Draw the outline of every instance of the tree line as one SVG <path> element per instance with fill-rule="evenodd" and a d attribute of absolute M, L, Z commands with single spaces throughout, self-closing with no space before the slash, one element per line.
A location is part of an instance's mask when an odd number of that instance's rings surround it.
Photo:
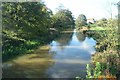
<path fill-rule="evenodd" d="M 67 9 L 59 9 L 57 13 L 55 14 L 53 14 L 51 10 L 48 8 L 46 6 L 42 1 L 38 2 L 3 2 L 2 5 L 2 42 L 2 48 L 3 61 L 10 58 L 11 57 L 15 57 L 13 56 L 18 55 L 22 53 L 28 53 L 32 52 L 34 48 L 35 48 L 39 45 L 41 45 L 47 43 L 48 43 L 57 36 L 60 35 L 56 33 L 69 28 L 74 28 L 74 18 L 72 14 L 72 12 Z M 50 29 L 53 28 L 52 30 Z"/>
<path fill-rule="evenodd" d="M 42 45 L 51 41 L 57 36 L 59 36 L 58 32 L 65 30 L 66 30 L 69 28 L 73 29 L 75 26 L 79 28 L 79 27 L 86 26 L 86 25 L 92 27 L 99 26 L 108 28 L 110 29 L 102 32 L 97 32 L 94 36 L 98 43 L 97 44 L 96 48 L 97 52 L 92 58 L 92 60 L 94 64 L 97 63 L 96 66 L 95 70 L 93 72 L 95 71 L 95 75 L 91 75 L 92 73 L 91 69 L 90 68 L 88 64 L 87 66 L 88 70 L 88 74 L 87 76 L 88 78 L 92 77 L 92 78 L 100 76 L 107 74 L 115 76 L 115 75 L 120 74 L 120 54 L 117 50 L 119 49 L 116 49 L 119 45 L 117 41 L 117 36 L 118 38 L 117 31 L 117 23 L 116 19 L 114 20 L 109 19 L 111 20 L 102 19 L 98 21 L 94 24 L 87 24 L 87 19 L 85 15 L 84 14 L 80 14 L 76 20 L 75 19 L 73 16 L 71 11 L 67 9 L 59 9 L 57 13 L 56 11 L 56 14 L 53 14 L 51 10 L 48 8 L 46 6 L 43 2 L 39 1 L 41 2 L 3 2 L 2 5 L 2 51 L 2 55 L 3 61 L 20 54 L 25 53 L 31 53 L 36 48 L 40 45 Z M 106 73 L 102 73 L 102 71 L 106 71 Z M 52 27 L 52 31 L 51 29 Z"/>

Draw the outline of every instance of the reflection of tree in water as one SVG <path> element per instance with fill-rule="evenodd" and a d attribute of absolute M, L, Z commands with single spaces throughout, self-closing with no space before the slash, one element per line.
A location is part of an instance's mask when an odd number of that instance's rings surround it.
<path fill-rule="evenodd" d="M 60 37 L 59 37 L 55 40 L 59 43 L 60 43 L 61 46 L 65 46 L 65 45 L 69 44 L 70 41 L 72 37 L 73 33 L 73 32 L 69 33 L 62 33 L 61 32 Z"/>
<path fill-rule="evenodd" d="M 80 41 L 84 41 L 85 39 L 85 35 L 84 34 L 80 32 L 76 32 L 77 39 Z"/>
<path fill-rule="evenodd" d="M 87 34 L 87 38 L 88 36 L 90 38 L 91 36 L 94 40 L 98 41 L 96 40 L 101 40 L 101 39 L 106 37 L 106 32 L 104 31 L 94 32 L 96 31 L 91 31 L 91 33 Z M 100 34 L 101 34 L 101 35 L 100 36 Z"/>

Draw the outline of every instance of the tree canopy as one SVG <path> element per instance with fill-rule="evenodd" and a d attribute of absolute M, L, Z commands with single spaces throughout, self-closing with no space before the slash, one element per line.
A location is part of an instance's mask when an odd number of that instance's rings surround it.
<path fill-rule="evenodd" d="M 72 12 L 66 9 L 59 9 L 59 11 L 55 14 L 53 14 L 51 10 L 48 8 L 46 6 L 43 2 L 40 1 L 40 2 L 4 2 L 2 4 L 2 23 L 3 21 L 2 28 L 3 26 L 2 32 L 3 40 L 2 38 L 3 45 L 2 43 L 3 50 L 2 54 L 3 54 L 3 59 L 5 59 L 4 57 L 10 57 L 16 55 L 20 53 L 26 53 L 26 51 L 28 51 L 40 44 L 43 44 L 53 39 L 54 37 L 52 36 L 56 36 L 56 33 L 51 31 L 51 28 L 53 28 L 52 30 L 57 31 L 65 30 L 65 29 L 69 28 L 73 28 L 74 24 L 74 19 L 72 15 Z"/>
<path fill-rule="evenodd" d="M 2 31 L 2 35 L 3 39 L 2 38 L 3 46 L 2 45 L 3 49 L 2 55 L 3 54 L 3 59 L 5 59 L 4 57 L 10 57 L 17 54 L 22 53 L 33 48 L 35 48 L 36 45 L 43 44 L 41 43 L 47 42 L 48 38 L 47 40 L 48 37 L 50 41 L 50 36 L 46 36 L 46 35 L 50 34 L 50 30 L 48 29 L 53 25 L 51 24 L 52 20 L 51 15 L 52 17 L 52 12 L 43 4 L 45 3 L 39 2 L 7 2 L 3 2 L 2 5 L 2 27 L 3 27 Z"/>
<path fill-rule="evenodd" d="M 75 23 L 77 28 L 78 27 L 85 26 L 87 24 L 87 20 L 85 15 L 84 14 L 80 14 L 76 20 Z"/>
<path fill-rule="evenodd" d="M 63 29 L 68 28 L 75 26 L 74 25 L 74 21 L 75 23 L 73 16 L 72 17 L 72 12 L 66 9 L 59 9 L 59 11 L 54 15 L 53 16 L 53 27 L 60 29 L 65 28 Z"/>

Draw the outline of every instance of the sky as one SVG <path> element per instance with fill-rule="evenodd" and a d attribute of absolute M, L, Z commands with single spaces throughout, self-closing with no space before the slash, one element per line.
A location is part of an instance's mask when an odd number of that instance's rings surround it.
<path fill-rule="evenodd" d="M 48 8 L 52 10 L 54 14 L 56 13 L 57 9 L 60 5 L 64 6 L 65 9 L 69 9 L 73 14 L 74 17 L 77 18 L 79 14 L 84 14 L 87 18 L 87 19 L 91 18 L 98 19 L 105 18 L 109 18 L 111 17 L 111 13 L 112 13 L 112 17 L 115 17 L 118 13 L 117 5 L 113 5 L 119 2 L 120 0 L 43 0 L 43 1 L 46 5 Z"/>

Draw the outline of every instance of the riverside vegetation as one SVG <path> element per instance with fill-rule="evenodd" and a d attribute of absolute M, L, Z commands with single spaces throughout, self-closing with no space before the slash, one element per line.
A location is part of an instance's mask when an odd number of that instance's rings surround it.
<path fill-rule="evenodd" d="M 59 9 L 59 11 L 55 14 L 53 15 L 51 10 L 47 8 L 43 2 L 37 3 L 39 2 L 26 2 L 28 3 L 20 2 L 3 2 L 2 5 L 2 19 L 3 23 L 2 28 L 3 26 L 2 33 L 2 38 L 3 36 L 2 43 L 3 41 L 2 49 L 3 47 L 2 53 L 3 61 L 5 61 L 17 55 L 19 55 L 25 53 L 29 53 L 33 52 L 36 47 L 37 49 L 37 46 L 42 45 L 48 43 L 52 40 L 57 36 L 59 35 L 58 33 L 64 29 L 69 29 L 74 27 L 74 19 L 73 19 L 71 11 L 70 11 L 66 9 Z"/>
<path fill-rule="evenodd" d="M 83 25 L 89 28 L 87 31 L 90 32 L 88 35 L 93 37 L 97 42 L 96 49 L 96 53 L 92 55 L 92 60 L 91 64 L 87 64 L 86 69 L 87 67 L 87 73 L 86 78 L 97 78 L 101 79 L 106 78 L 111 78 L 111 80 L 116 80 L 116 78 L 120 79 L 120 56 L 118 40 L 118 22 L 117 18 L 113 19 L 108 19 L 108 20 L 104 18 L 100 20 L 99 20 L 93 24 L 91 23 L 88 25 Z"/>
<path fill-rule="evenodd" d="M 97 42 L 96 48 L 96 52 L 92 57 L 92 62 L 86 66 L 87 70 L 87 73 L 86 78 L 119 78 L 120 72 L 120 56 L 118 40 L 118 31 L 117 19 L 103 19 L 99 20 L 92 24 L 92 23 L 87 24 L 87 20 L 85 15 L 81 14 L 75 21 L 73 15 L 72 17 L 72 12 L 66 9 L 58 9 L 58 12 L 54 15 L 51 10 L 45 6 L 47 5 L 40 1 L 39 3 L 37 2 L 26 2 L 28 3 L 20 2 L 3 2 L 2 5 L 2 22 L 3 20 L 2 29 L 2 38 L 3 36 L 2 43 L 2 57 L 3 61 L 6 61 L 13 58 L 14 57 L 25 54 L 26 53 L 30 53 L 34 51 L 38 46 L 42 45 L 47 44 L 55 38 L 60 35 L 60 32 L 64 30 L 70 30 L 74 29 L 75 24 L 77 28 L 82 29 L 82 25 L 88 28 L 87 32 L 88 31 L 94 31 L 94 33 L 87 34 L 89 35 L 87 36 L 92 36 Z"/>

